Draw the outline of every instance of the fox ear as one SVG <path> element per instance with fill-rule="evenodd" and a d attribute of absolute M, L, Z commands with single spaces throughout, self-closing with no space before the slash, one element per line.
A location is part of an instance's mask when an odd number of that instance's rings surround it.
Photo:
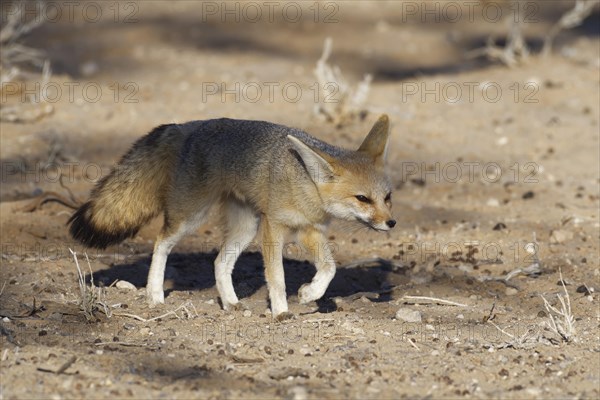
<path fill-rule="evenodd" d="M 334 169 L 330 162 L 325 159 L 326 155 L 318 150 L 314 149 L 310 147 L 294 136 L 288 135 L 287 137 L 290 141 L 294 149 L 300 157 L 311 177 L 315 183 L 321 183 L 331 181 L 334 174 Z"/>
<path fill-rule="evenodd" d="M 372 128 L 358 150 L 360 152 L 366 153 L 373 158 L 376 164 L 383 165 L 385 162 L 387 151 L 387 146 L 389 137 L 390 127 L 389 118 L 386 114 L 382 114 Z"/>

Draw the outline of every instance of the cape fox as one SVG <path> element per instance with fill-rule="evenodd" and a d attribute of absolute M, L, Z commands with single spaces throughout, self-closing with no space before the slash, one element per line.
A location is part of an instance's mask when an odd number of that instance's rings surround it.
<path fill-rule="evenodd" d="M 136 142 L 110 174 L 102 179 L 93 190 L 89 200 L 79 208 L 69 220 L 71 236 L 89 247 L 104 248 L 134 236 L 143 225 L 157 215 L 164 215 L 164 225 L 155 243 L 146 289 L 148 302 L 152 305 L 164 303 L 163 280 L 168 253 L 182 236 L 195 230 L 202 224 L 211 206 L 220 205 L 224 232 L 224 242 L 214 263 L 216 284 L 224 310 L 240 306 L 230 278 L 236 260 L 260 229 L 261 248 L 273 317 L 281 320 L 289 317 L 285 286 L 282 254 L 284 235 L 289 232 L 296 233 L 300 242 L 314 257 L 317 271 L 312 281 L 299 289 L 299 302 L 306 303 L 321 298 L 334 276 L 336 267 L 324 233 L 331 217 L 357 222 L 378 231 L 389 231 L 396 223 L 391 214 L 391 186 L 384 172 L 384 165 L 389 134 L 389 118 L 382 114 L 356 152 L 329 145 L 300 130 L 263 121 L 217 119 L 159 126 Z"/>

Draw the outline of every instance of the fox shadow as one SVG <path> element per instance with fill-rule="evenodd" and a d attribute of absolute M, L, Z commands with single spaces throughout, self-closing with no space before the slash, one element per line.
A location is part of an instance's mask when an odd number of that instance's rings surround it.
<path fill-rule="evenodd" d="M 165 275 L 166 296 L 175 291 L 199 291 L 209 289 L 215 286 L 214 261 L 217 256 L 216 252 L 202 253 L 173 253 L 169 255 Z M 335 276 L 322 299 L 316 301 L 320 312 L 332 312 L 337 308 L 332 299 L 336 297 L 346 297 L 361 292 L 379 293 L 388 283 L 388 275 L 397 267 L 385 263 L 372 266 L 360 266 L 352 268 L 338 268 Z M 242 254 L 236 263 L 232 276 L 235 291 L 240 299 L 250 297 L 266 285 L 262 255 L 258 252 L 248 252 Z M 107 286 L 118 280 L 126 280 L 139 288 L 146 286 L 151 257 L 147 256 L 133 261 L 114 265 L 106 269 L 95 272 L 91 277 L 96 281 Z M 302 285 L 311 281 L 317 270 L 311 262 L 284 258 L 286 290 L 288 296 L 295 296 Z M 375 297 L 374 302 L 390 301 L 390 295 L 385 293 Z"/>

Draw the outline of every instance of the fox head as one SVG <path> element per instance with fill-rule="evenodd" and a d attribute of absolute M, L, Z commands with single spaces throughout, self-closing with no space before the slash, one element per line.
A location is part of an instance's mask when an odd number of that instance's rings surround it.
<path fill-rule="evenodd" d="M 377 121 L 357 151 L 345 152 L 335 157 L 320 150 L 309 146 L 293 136 L 287 136 L 302 159 L 305 165 L 316 166 L 318 173 L 310 174 L 320 194 L 326 213 L 334 217 L 351 221 L 357 221 L 375 230 L 382 231 L 387 231 L 394 227 L 396 223 L 392 216 L 391 209 L 391 185 L 384 171 L 389 133 L 389 117 L 384 114 Z"/>

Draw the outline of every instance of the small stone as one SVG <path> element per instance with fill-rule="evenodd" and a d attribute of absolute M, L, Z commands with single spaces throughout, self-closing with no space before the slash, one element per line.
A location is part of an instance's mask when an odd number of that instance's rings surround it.
<path fill-rule="evenodd" d="M 242 315 L 245 317 L 251 317 L 252 315 L 252 314 L 251 310 L 244 310 Z"/>
<path fill-rule="evenodd" d="M 396 313 L 396 318 L 403 321 L 408 322 L 420 322 L 422 321 L 422 317 L 420 312 L 416 310 L 413 310 L 409 308 L 401 307 Z"/>
<path fill-rule="evenodd" d="M 288 390 L 289 398 L 293 400 L 306 400 L 308 397 L 308 393 L 307 389 L 303 386 L 297 386 L 293 387 Z"/>
<path fill-rule="evenodd" d="M 522 195 L 522 199 L 526 200 L 534 198 L 535 194 L 533 191 L 527 191 Z"/>
<path fill-rule="evenodd" d="M 150 328 L 146 327 L 144 327 L 140 329 L 139 333 L 144 336 L 148 335 L 152 332 L 150 332 Z"/>
<path fill-rule="evenodd" d="M 355 326 L 349 321 L 344 321 L 346 322 L 342 323 L 341 327 L 351 332 L 356 335 L 363 335 L 366 333 L 365 332 L 362 328 Z"/>
<path fill-rule="evenodd" d="M 214 299 L 210 299 L 206 301 L 205 300 L 205 304 L 213 305 L 215 303 Z"/>
<path fill-rule="evenodd" d="M 577 287 L 576 292 L 578 293 L 582 293 L 585 295 L 589 295 L 595 291 L 593 287 L 589 288 L 588 287 L 587 285 L 581 285 Z"/>
<path fill-rule="evenodd" d="M 493 230 L 498 231 L 503 230 L 501 229 L 506 229 L 507 227 L 504 223 L 500 222 L 493 227 Z"/>
<path fill-rule="evenodd" d="M 487 206 L 492 207 L 499 207 L 500 205 L 500 204 L 498 200 L 494 198 L 489 198 L 487 202 Z"/>
<path fill-rule="evenodd" d="M 304 356 L 311 355 L 312 355 L 312 351 L 310 349 L 306 348 L 300 348 L 299 353 Z"/>
<path fill-rule="evenodd" d="M 469 264 L 467 264 L 461 263 L 458 267 L 459 270 L 463 272 L 469 273 L 473 272 L 473 266 Z"/>
<path fill-rule="evenodd" d="M 512 296 L 517 294 L 518 292 L 518 290 L 514 288 L 510 287 L 508 287 L 507 289 L 506 287 L 505 294 L 508 296 Z"/>
<path fill-rule="evenodd" d="M 80 72 L 85 78 L 90 77 L 95 74 L 99 71 L 99 67 L 97 63 L 93 61 L 88 61 L 80 66 Z"/>
<path fill-rule="evenodd" d="M 127 281 L 121 280 L 117 282 L 115 286 L 119 289 L 130 290 L 134 291 L 137 290 L 136 286 L 129 282 Z"/>
<path fill-rule="evenodd" d="M 554 230 L 551 232 L 550 239 L 550 243 L 555 244 L 560 244 L 572 239 L 574 234 L 570 231 L 566 230 Z"/>

